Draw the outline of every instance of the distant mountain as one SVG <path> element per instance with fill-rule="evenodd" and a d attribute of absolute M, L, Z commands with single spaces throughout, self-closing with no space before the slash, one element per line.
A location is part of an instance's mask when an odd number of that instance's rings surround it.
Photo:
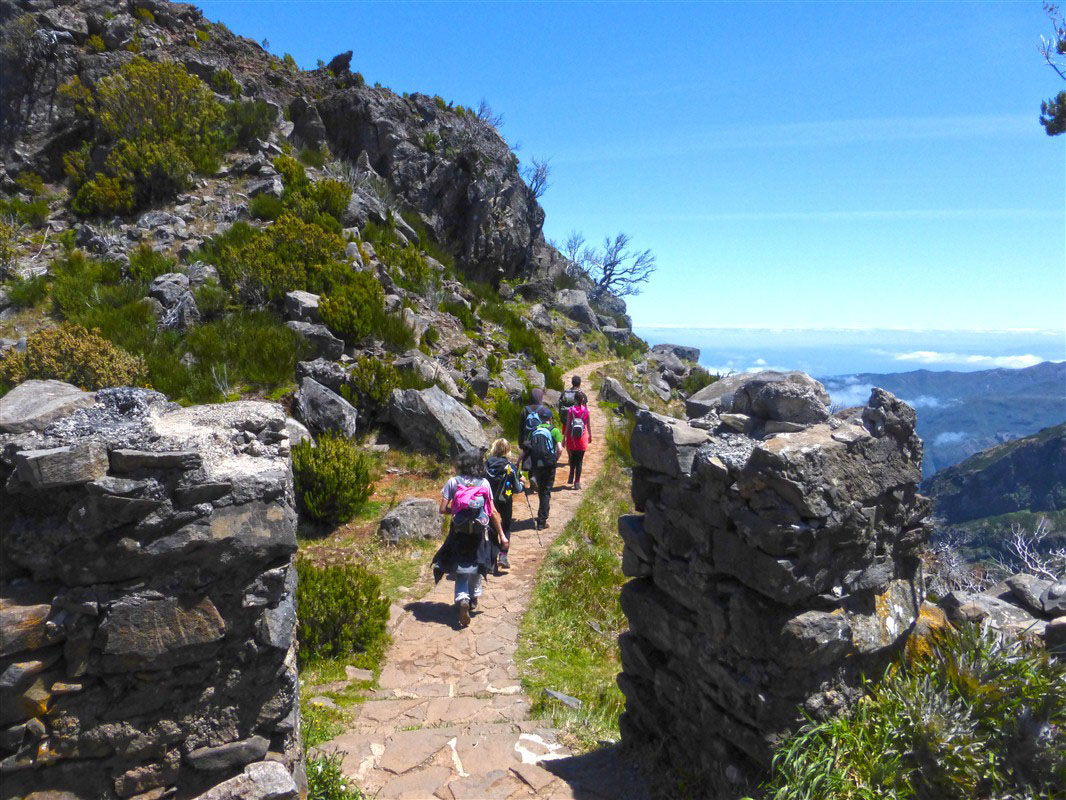
<path fill-rule="evenodd" d="M 920 370 L 900 373 L 878 374 L 868 373 L 822 379 L 834 402 L 847 407 L 865 402 L 873 385 L 883 388 L 912 404 L 918 414 L 917 430 L 925 443 L 923 474 L 927 477 L 974 454 L 999 444 L 1021 438 L 1066 421 L 1066 362 L 1046 362 L 1023 369 L 998 369 L 970 372 Z"/>
<path fill-rule="evenodd" d="M 1040 430 L 1037 434 L 999 445 L 971 456 L 959 464 L 940 471 L 923 483 L 922 491 L 934 498 L 936 514 L 949 525 L 1021 511 L 1038 512 L 1052 512 L 1066 509 L 1066 423 Z"/>

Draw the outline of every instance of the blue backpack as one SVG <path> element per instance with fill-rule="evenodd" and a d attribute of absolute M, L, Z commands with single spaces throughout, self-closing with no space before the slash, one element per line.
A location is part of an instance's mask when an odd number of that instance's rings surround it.
<path fill-rule="evenodd" d="M 534 430 L 530 442 L 530 448 L 536 467 L 544 467 L 555 466 L 557 462 L 556 446 L 551 430 L 548 426 L 541 426 Z"/>

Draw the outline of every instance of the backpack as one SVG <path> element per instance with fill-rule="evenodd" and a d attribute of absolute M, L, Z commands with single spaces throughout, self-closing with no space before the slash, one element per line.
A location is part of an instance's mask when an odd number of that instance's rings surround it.
<path fill-rule="evenodd" d="M 464 485 L 458 487 L 452 500 L 451 509 L 454 528 L 460 532 L 470 534 L 481 534 L 487 529 L 488 523 L 484 494 L 480 485 Z"/>
<path fill-rule="evenodd" d="M 533 431 L 530 442 L 530 447 L 536 467 L 546 467 L 555 466 L 557 459 L 555 442 L 550 428 L 542 426 Z"/>
<path fill-rule="evenodd" d="M 521 421 L 520 438 L 520 442 L 523 446 L 527 445 L 533 432 L 539 427 L 542 421 L 539 415 L 539 406 L 528 406 L 524 409 Z"/>
<path fill-rule="evenodd" d="M 576 415 L 572 407 L 569 412 L 569 433 L 571 440 L 576 441 L 582 438 L 585 428 L 585 423 L 584 419 Z"/>
<path fill-rule="evenodd" d="M 575 405 L 577 400 L 577 390 L 572 388 L 571 388 L 564 391 L 561 395 L 559 401 L 559 407 L 563 418 L 564 418 L 569 409 Z"/>
<path fill-rule="evenodd" d="M 486 476 L 492 490 L 494 501 L 505 504 L 509 504 L 513 495 L 522 491 L 522 485 L 518 477 L 516 469 L 511 463 L 504 458 L 500 457 L 491 459 L 486 466 Z"/>

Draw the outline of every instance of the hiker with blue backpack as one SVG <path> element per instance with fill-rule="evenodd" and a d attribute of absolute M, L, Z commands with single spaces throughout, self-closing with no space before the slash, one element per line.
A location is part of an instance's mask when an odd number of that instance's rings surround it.
<path fill-rule="evenodd" d="M 587 396 L 582 391 L 576 391 L 573 405 L 568 407 L 563 421 L 565 446 L 568 452 L 569 477 L 567 481 L 576 491 L 581 488 L 581 474 L 584 455 L 592 440 L 590 413 L 587 406 Z"/>
<path fill-rule="evenodd" d="M 494 568 L 497 553 L 489 536 L 490 525 L 494 529 L 499 547 L 506 547 L 509 543 L 494 503 L 489 481 L 484 478 L 484 461 L 480 451 L 464 451 L 456 460 L 457 475 L 449 479 L 442 489 L 439 510 L 441 514 L 451 514 L 451 523 L 447 537 L 433 558 L 434 579 L 438 582 L 445 573 L 452 573 L 455 579 L 454 598 L 458 610 L 460 626 L 466 628 L 470 623 L 470 613 L 477 607 L 482 591 L 482 577 Z"/>
<path fill-rule="evenodd" d="M 550 409 L 543 407 L 539 413 L 541 424 L 535 428 L 530 436 L 527 452 L 530 463 L 530 471 L 531 479 L 537 489 L 539 501 L 536 528 L 540 530 L 549 527 L 548 518 L 550 510 L 550 501 L 555 479 L 556 468 L 563 449 L 562 445 L 563 437 L 562 432 L 558 427 L 553 425 L 553 416 Z"/>

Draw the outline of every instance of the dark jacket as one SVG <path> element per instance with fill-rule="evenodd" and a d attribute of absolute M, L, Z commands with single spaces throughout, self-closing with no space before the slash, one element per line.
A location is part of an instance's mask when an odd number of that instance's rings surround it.
<path fill-rule="evenodd" d="M 493 535 L 487 537 L 482 534 L 472 535 L 468 533 L 456 531 L 454 524 L 449 527 L 449 533 L 433 558 L 434 579 L 437 583 L 444 574 L 453 572 L 459 564 L 476 564 L 480 574 L 485 575 L 493 571 L 499 550 L 498 546 L 493 541 Z"/>
<path fill-rule="evenodd" d="M 512 503 L 514 495 L 521 492 L 523 488 L 516 465 L 506 458 L 495 456 L 489 458 L 486 464 L 486 476 L 492 490 L 494 504 L 508 506 Z"/>

